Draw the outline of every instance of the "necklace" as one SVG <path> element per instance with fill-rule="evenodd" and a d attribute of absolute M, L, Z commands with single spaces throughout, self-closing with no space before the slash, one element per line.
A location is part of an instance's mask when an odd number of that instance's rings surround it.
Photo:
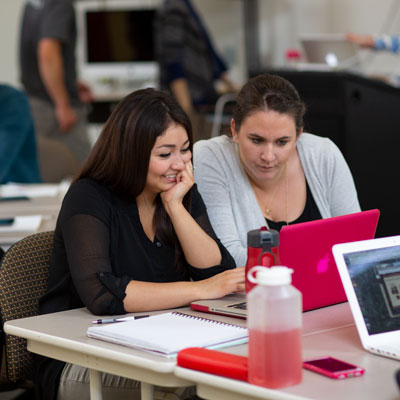
<path fill-rule="evenodd" d="M 285 192 L 286 190 L 285 201 L 285 218 L 287 227 L 289 225 L 288 216 L 288 179 L 287 166 L 287 162 L 285 165 L 285 177 L 286 185 Z"/>
<path fill-rule="evenodd" d="M 278 184 L 276 186 L 273 192 L 272 193 L 268 203 L 265 209 L 265 214 L 269 217 L 271 213 L 271 209 L 270 207 L 272 203 L 278 188 L 280 181 L 281 176 L 283 175 L 287 175 L 286 172 L 286 165 L 285 163 L 284 169 L 282 174 L 279 178 Z"/>
<path fill-rule="evenodd" d="M 288 218 L 288 178 L 287 167 L 287 163 L 285 163 L 283 174 L 284 174 L 285 184 L 285 219 L 286 225 L 289 225 Z M 265 209 L 266 219 L 267 228 L 269 229 L 267 218 L 269 218 L 271 213 L 271 209 L 270 207 L 272 203 L 277 190 L 277 188 L 276 187 L 274 191 L 272 194 L 269 202 Z"/>

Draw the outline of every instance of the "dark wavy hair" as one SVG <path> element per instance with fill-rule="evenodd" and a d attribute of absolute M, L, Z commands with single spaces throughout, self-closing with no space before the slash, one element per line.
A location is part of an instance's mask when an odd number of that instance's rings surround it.
<path fill-rule="evenodd" d="M 158 137 L 164 134 L 171 123 L 178 124 L 186 130 L 189 141 L 189 149 L 193 151 L 193 139 L 191 122 L 189 118 L 173 97 L 168 93 L 149 88 L 136 91 L 125 97 L 113 110 L 81 171 L 75 180 L 90 178 L 102 183 L 119 196 L 128 201 L 135 201 L 136 197 L 142 192 L 146 184 L 151 151 Z M 155 231 L 158 239 L 165 244 L 175 248 L 175 263 L 178 268 L 182 266 L 183 260 L 182 250 L 169 217 L 163 206 L 160 196 L 157 196 L 154 220 Z M 184 205 L 189 211 L 191 206 L 191 189 L 182 200 Z"/>
<path fill-rule="evenodd" d="M 277 75 L 267 74 L 261 74 L 249 80 L 242 88 L 236 98 L 236 102 L 233 112 L 233 118 L 235 122 L 235 130 L 239 131 L 242 124 L 245 118 L 258 111 L 263 111 L 272 110 L 279 113 L 289 115 L 294 119 L 297 136 L 303 127 L 303 119 L 306 109 L 305 105 L 294 86 L 287 80 Z"/>

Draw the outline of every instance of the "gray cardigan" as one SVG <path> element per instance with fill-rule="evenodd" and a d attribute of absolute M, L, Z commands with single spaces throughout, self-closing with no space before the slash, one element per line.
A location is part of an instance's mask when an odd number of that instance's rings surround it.
<path fill-rule="evenodd" d="M 218 237 L 234 258 L 238 266 L 245 265 L 247 257 L 247 231 L 265 226 L 265 219 L 261 211 L 246 174 L 239 160 L 237 146 L 232 139 L 226 136 L 220 136 L 215 138 L 196 142 L 194 148 L 195 179 L 206 206 L 211 223 Z M 303 132 L 297 142 L 297 147 L 306 179 L 318 208 L 323 218 L 348 214 L 360 211 L 360 207 L 354 182 L 348 166 L 338 147 L 329 139 Z"/>

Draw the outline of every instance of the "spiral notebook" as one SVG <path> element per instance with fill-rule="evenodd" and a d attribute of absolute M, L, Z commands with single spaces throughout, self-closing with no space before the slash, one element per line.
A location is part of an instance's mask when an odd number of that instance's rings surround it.
<path fill-rule="evenodd" d="M 194 316 L 177 312 L 170 312 L 141 319 L 122 322 L 101 326 L 89 327 L 86 334 L 90 337 L 126 346 L 167 356 L 174 356 L 182 349 L 190 347 L 197 347 L 220 348 L 245 343 L 247 342 L 248 335 L 248 331 L 246 327 Z"/>

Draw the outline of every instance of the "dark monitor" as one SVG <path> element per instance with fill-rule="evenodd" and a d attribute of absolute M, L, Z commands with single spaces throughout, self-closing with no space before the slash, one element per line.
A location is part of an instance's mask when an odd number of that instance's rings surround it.
<path fill-rule="evenodd" d="M 116 10 L 88 11 L 85 15 L 87 57 L 86 62 L 91 63 L 104 63 L 142 61 L 154 61 L 153 38 L 153 21 L 155 14 L 155 9 L 136 9 L 134 10 Z"/>
<path fill-rule="evenodd" d="M 77 62 L 80 78 L 89 84 L 96 100 L 106 101 L 119 100 L 132 91 L 147 87 L 157 87 L 158 83 L 159 67 L 154 57 L 153 38 L 153 23 L 161 0 L 81 0 L 75 2 L 76 9 L 78 34 L 77 53 Z"/>

